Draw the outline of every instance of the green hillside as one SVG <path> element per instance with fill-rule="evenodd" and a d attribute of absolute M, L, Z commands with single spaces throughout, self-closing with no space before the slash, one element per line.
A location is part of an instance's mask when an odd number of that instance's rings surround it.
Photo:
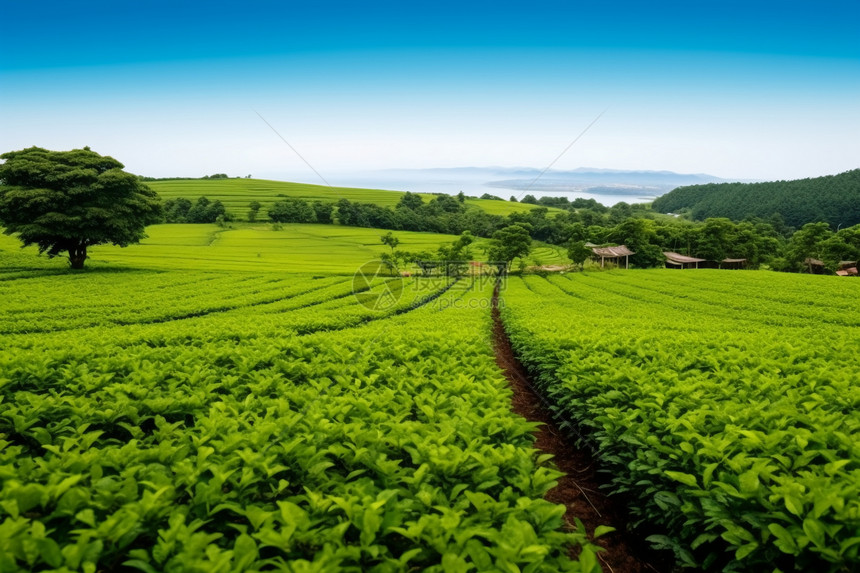
<path fill-rule="evenodd" d="M 95 268 L 127 268 L 169 270 L 288 272 L 323 274 L 352 274 L 366 262 L 379 259 L 381 254 L 389 250 L 379 239 L 386 231 L 378 229 L 316 224 L 289 224 L 277 231 L 265 224 L 238 225 L 233 228 L 222 228 L 212 224 L 170 224 L 147 227 L 148 237 L 139 244 L 127 247 L 101 246 L 91 248 L 88 266 Z M 0 266 L 9 271 L 30 273 L 38 269 L 52 269 L 60 273 L 69 267 L 63 256 L 52 260 L 38 254 L 34 247 L 22 249 L 16 238 L 0 234 Z M 398 248 L 403 251 L 435 251 L 439 246 L 451 243 L 457 237 L 445 234 L 398 231 L 394 235 L 401 241 Z M 528 264 L 568 264 L 562 248 L 536 244 Z M 473 258 L 482 259 L 485 240 L 480 239 L 472 246 Z"/>
<path fill-rule="evenodd" d="M 680 187 L 656 199 L 652 205 L 653 209 L 663 213 L 688 211 L 694 219 L 701 220 L 711 217 L 725 217 L 735 220 L 741 220 L 748 216 L 766 218 L 780 214 L 788 225 L 798 227 L 810 222 L 826 222 L 836 227 L 847 227 L 860 223 L 860 168 L 836 175 L 799 180 L 756 183 L 732 183 L 710 184 Z"/>
<path fill-rule="evenodd" d="M 187 198 L 193 200 L 204 195 L 211 200 L 220 200 L 226 207 L 228 212 L 239 219 L 246 218 L 249 202 L 256 201 L 261 204 L 260 217 L 265 218 L 265 213 L 272 203 L 286 197 L 315 201 L 334 202 L 344 199 L 354 202 L 372 203 L 385 207 L 394 207 L 406 192 L 383 190 L 325 186 L 299 183 L 252 179 L 184 179 L 176 180 L 146 181 L 147 185 L 158 193 L 164 199 Z M 484 210 L 489 213 L 503 216 L 511 213 L 528 211 L 537 207 L 536 205 L 481 199 L 468 199 L 467 204 Z M 421 194 L 426 203 L 433 197 L 429 194 Z"/>
<path fill-rule="evenodd" d="M 122 248 L 107 246 L 93 248 L 91 256 L 94 261 L 103 261 L 143 268 L 172 268 L 265 271 L 330 273 L 354 273 L 363 263 L 379 259 L 380 254 L 389 250 L 380 242 L 383 230 L 328 225 L 304 224 L 285 225 L 282 231 L 274 231 L 266 226 L 231 229 L 222 229 L 215 225 L 159 225 L 148 228 L 149 237 L 139 245 Z M 456 237 L 441 234 L 397 232 L 401 249 L 411 251 L 434 250 L 443 244 L 452 242 Z"/>

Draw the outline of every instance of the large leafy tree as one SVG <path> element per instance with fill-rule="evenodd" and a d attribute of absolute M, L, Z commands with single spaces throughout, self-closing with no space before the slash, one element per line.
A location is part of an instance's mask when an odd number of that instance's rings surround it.
<path fill-rule="evenodd" d="M 795 269 L 802 269 L 804 266 L 804 261 L 809 258 L 820 259 L 824 257 L 825 250 L 822 246 L 835 235 L 831 230 L 829 224 L 824 222 L 818 222 L 816 223 L 808 223 L 805 225 L 793 235 L 788 246 L 788 259 Z"/>
<path fill-rule="evenodd" d="M 315 223 L 317 220 L 313 205 L 302 199 L 292 198 L 288 198 L 272 204 L 268 211 L 268 216 L 272 221 L 282 223 Z"/>
<path fill-rule="evenodd" d="M 524 258 L 530 253 L 532 244 L 531 233 L 531 225 L 523 223 L 508 226 L 495 232 L 489 242 L 487 253 L 488 258 L 498 266 L 500 271 L 505 272 L 516 257 Z"/>
<path fill-rule="evenodd" d="M 699 232 L 697 251 L 698 256 L 710 260 L 719 262 L 728 257 L 736 255 L 734 251 L 734 247 L 737 240 L 737 229 L 734 223 L 727 218 L 708 218 L 700 229 Z"/>
<path fill-rule="evenodd" d="M 88 247 L 101 244 L 124 246 L 138 242 L 145 237 L 144 227 L 161 219 L 161 205 L 157 194 L 142 183 L 137 176 L 123 171 L 123 164 L 113 158 L 101 155 L 86 148 L 62 152 L 33 147 L 11 152 L 0 155 L 5 161 L 0 167 L 0 221 L 6 235 L 16 234 L 25 245 L 38 245 L 39 251 L 53 257 L 67 251 L 71 268 L 83 269 Z"/>
<path fill-rule="evenodd" d="M 608 235 L 609 241 L 619 244 L 624 244 L 635 253 L 630 258 L 631 263 L 642 268 L 659 266 L 664 260 L 657 242 L 656 227 L 654 221 L 646 219 L 628 218 L 613 228 Z"/>
<path fill-rule="evenodd" d="M 593 251 L 587 246 L 585 241 L 579 240 L 569 242 L 568 247 L 568 256 L 574 264 L 579 266 L 582 270 L 584 267 L 584 263 L 593 255 Z"/>

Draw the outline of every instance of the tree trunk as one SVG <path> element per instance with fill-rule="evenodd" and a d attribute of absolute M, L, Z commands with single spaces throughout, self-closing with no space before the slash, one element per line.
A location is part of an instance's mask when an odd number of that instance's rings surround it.
<path fill-rule="evenodd" d="M 81 245 L 68 249 L 70 265 L 72 269 L 83 269 L 85 261 L 87 257 L 87 249 L 86 245 Z"/>

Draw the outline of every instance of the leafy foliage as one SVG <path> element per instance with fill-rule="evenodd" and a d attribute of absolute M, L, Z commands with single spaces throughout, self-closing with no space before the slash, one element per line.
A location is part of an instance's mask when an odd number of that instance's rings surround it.
<path fill-rule="evenodd" d="M 189 223 L 200 224 L 217 222 L 220 218 L 227 221 L 232 220 L 222 202 L 218 200 L 212 201 L 204 196 L 198 198 L 193 204 L 189 199 L 183 198 L 169 199 L 164 202 L 164 223 Z"/>
<path fill-rule="evenodd" d="M 494 233 L 487 251 L 487 255 L 489 260 L 503 264 L 507 267 L 516 258 L 525 258 L 531 250 L 532 242 L 530 234 L 530 229 L 524 225 L 517 224 L 506 227 Z"/>
<path fill-rule="evenodd" d="M 577 241 L 572 241 L 568 246 L 568 256 L 574 264 L 579 266 L 581 270 L 585 263 L 593 254 L 591 249 L 587 247 L 584 241 L 579 240 Z"/>
<path fill-rule="evenodd" d="M 284 199 L 275 203 L 268 209 L 268 215 L 270 220 L 281 223 L 312 223 L 316 222 L 316 214 L 311 204 L 306 201 L 299 199 Z"/>
<path fill-rule="evenodd" d="M 122 171 L 123 165 L 111 157 L 102 156 L 86 148 L 61 153 L 33 147 L 0 155 L 6 162 L 0 166 L 0 221 L 6 234 L 16 234 L 25 246 L 36 245 L 41 252 L 53 257 L 67 250 L 72 268 L 83 268 L 89 246 L 108 243 L 124 247 L 145 238 L 144 226 L 160 221 L 161 208 L 158 196 L 131 174 Z"/>
<path fill-rule="evenodd" d="M 693 217 L 700 220 L 712 217 L 726 217 L 737 221 L 750 216 L 766 218 L 779 213 L 788 225 L 798 227 L 811 222 L 826 222 L 834 226 L 850 226 L 860 224 L 860 168 L 837 175 L 799 180 L 758 183 L 722 183 L 680 187 L 656 199 L 653 203 L 653 209 L 663 213 L 689 210 Z"/>
<path fill-rule="evenodd" d="M 252 223 L 256 221 L 258 213 L 261 207 L 261 203 L 257 201 L 251 201 L 248 206 L 248 211 L 247 220 Z"/>
<path fill-rule="evenodd" d="M 710 570 L 737 571 L 852 571 L 860 568 L 860 458 L 856 438 L 860 425 L 855 350 L 860 344 L 854 284 L 834 278 L 749 272 L 737 273 L 704 270 L 693 273 L 653 271 L 564 275 L 510 280 L 502 315 L 516 351 L 536 379 L 541 393 L 550 401 L 561 426 L 579 432 L 581 442 L 595 449 L 612 480 L 613 492 L 627 494 L 636 524 L 659 546 L 674 549 L 680 563 Z"/>
<path fill-rule="evenodd" d="M 561 532 L 563 508 L 541 499 L 558 476 L 532 448 L 533 425 L 509 412 L 509 392 L 485 338 L 473 334 L 489 328 L 487 311 L 472 303 L 454 310 L 454 301 L 475 302 L 489 295 L 488 286 L 416 280 L 408 284 L 402 300 L 383 312 L 369 310 L 352 292 L 351 280 L 231 274 L 136 273 L 63 277 L 70 295 L 54 299 L 42 331 L 5 333 L 0 366 L 0 566 L 4 572 L 37 570 L 244 571 L 295 570 L 394 571 L 405 570 L 448 571 L 495 570 L 599 572 L 595 551 L 583 532 Z M 47 291 L 55 277 L 0 282 L 5 301 L 1 318 L 37 315 L 34 284 Z M 70 291 L 107 290 L 113 296 L 85 297 L 83 309 Z M 129 283 L 160 294 L 143 301 L 129 294 Z M 579 561 L 568 558 L 569 543 L 581 548 Z M 369 296 L 390 278 L 369 283 Z M 417 306 L 432 297 L 446 304 Z M 218 307 L 218 292 L 233 299 Z M 132 316 L 141 316 L 138 324 L 123 324 Z"/>

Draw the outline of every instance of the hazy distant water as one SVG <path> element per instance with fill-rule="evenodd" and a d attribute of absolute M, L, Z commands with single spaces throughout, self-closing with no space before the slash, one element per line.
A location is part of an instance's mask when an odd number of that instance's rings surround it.
<path fill-rule="evenodd" d="M 538 182 L 535 188 L 528 190 L 491 186 L 487 184 L 490 180 L 498 182 L 511 177 L 509 174 L 475 173 L 452 174 L 447 172 L 443 174 L 435 173 L 431 170 L 407 170 L 403 171 L 379 171 L 327 172 L 321 174 L 327 183 L 333 186 L 404 191 L 420 193 L 443 193 L 455 195 L 461 191 L 469 196 L 479 197 L 486 193 L 507 200 L 513 195 L 519 200 L 529 193 L 538 198 L 545 196 L 594 199 L 608 207 L 620 202 L 635 203 L 649 202 L 662 192 L 648 189 L 619 189 L 618 193 L 605 192 L 608 185 L 601 187 L 600 192 L 590 193 L 582 189 L 572 188 L 557 189 L 552 187 L 554 182 L 548 177 Z M 278 172 L 255 174 L 261 178 L 324 185 L 323 180 L 314 174 Z M 541 183 L 549 188 L 539 189 Z"/>
<path fill-rule="evenodd" d="M 461 191 L 466 195 L 478 197 L 486 193 L 508 200 L 514 195 L 519 200 L 529 193 L 538 198 L 543 196 L 566 197 L 571 200 L 580 197 L 588 199 L 594 199 L 604 205 L 610 206 L 623 201 L 629 203 L 641 203 L 653 201 L 654 197 L 636 193 L 620 193 L 616 194 L 602 193 L 596 194 L 580 191 L 542 191 L 533 189 L 529 191 L 492 187 L 479 180 L 470 180 L 466 178 L 460 180 L 415 178 L 371 177 L 364 174 L 355 176 L 339 175 L 327 179 L 330 184 L 340 186 L 417 192 L 422 193 L 443 193 L 455 195 Z"/>

